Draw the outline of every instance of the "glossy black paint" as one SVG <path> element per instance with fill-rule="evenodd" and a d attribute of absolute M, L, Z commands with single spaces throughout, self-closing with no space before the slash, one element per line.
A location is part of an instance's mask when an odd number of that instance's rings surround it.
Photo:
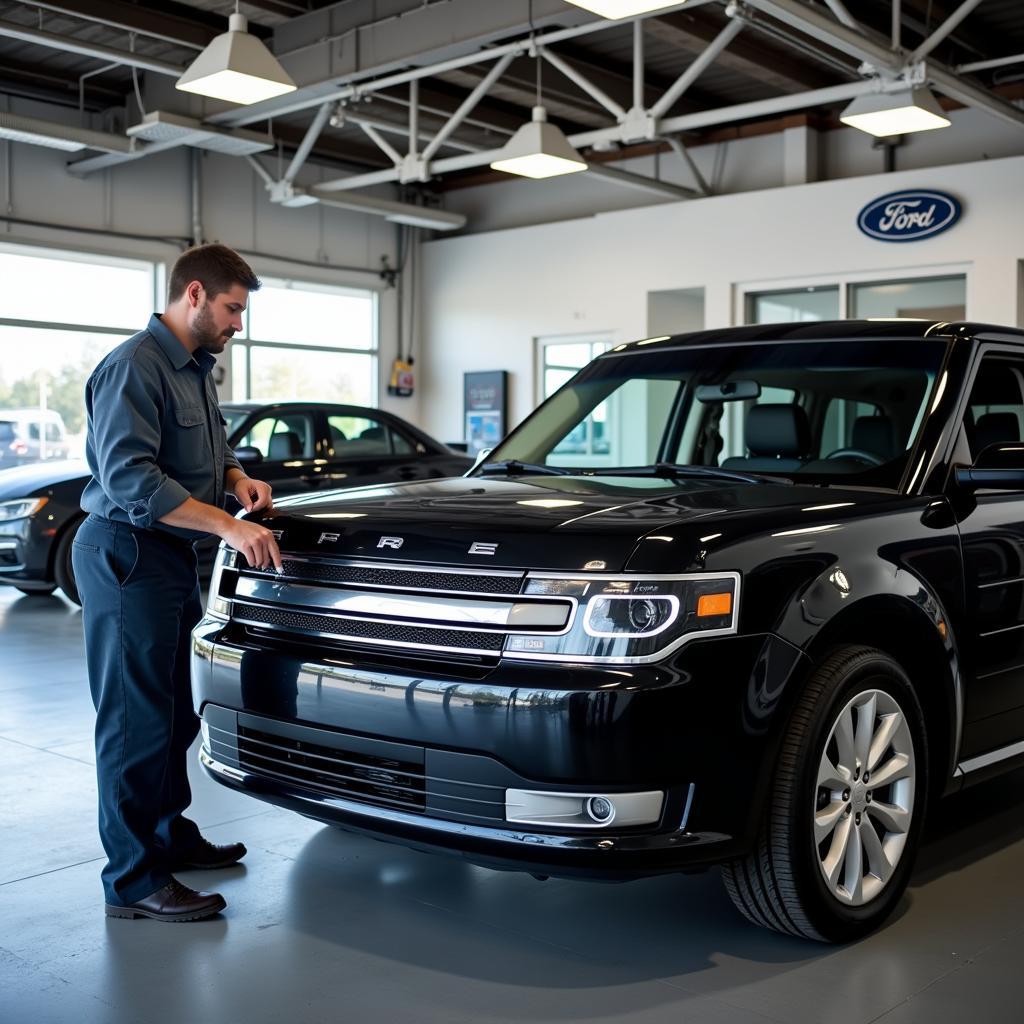
<path fill-rule="evenodd" d="M 658 826 L 601 835 L 611 846 L 547 827 L 452 826 L 452 814 L 407 815 L 302 791 L 243 771 L 214 777 L 266 799 L 379 836 L 548 873 L 583 871 L 609 877 L 695 866 L 746 851 L 761 817 L 787 715 L 811 666 L 835 644 L 865 644 L 886 650 L 907 668 L 925 709 L 937 788 L 948 793 L 962 785 L 967 760 L 1024 739 L 1024 633 L 1020 613 L 1024 573 L 1024 497 L 958 488 L 953 467 L 971 462 L 960 426 L 977 361 L 995 345 L 1024 355 L 1024 333 L 975 325 L 845 324 L 743 329 L 743 338 L 760 333 L 782 342 L 833 337 L 947 337 L 944 377 L 897 489 L 679 478 L 641 487 L 627 477 L 563 476 L 480 477 L 303 496 L 269 519 L 286 551 L 380 562 L 581 572 L 598 559 L 609 573 L 739 572 L 741 579 L 738 636 L 692 640 L 662 662 L 643 666 L 545 665 L 504 657 L 467 662 L 356 645 L 274 643 L 233 624 L 206 619 L 195 632 L 193 682 L 196 709 L 215 715 L 252 714 L 283 727 L 291 723 L 484 759 L 529 782 L 529 788 L 597 792 L 661 788 L 669 795 Z M 669 344 L 736 342 L 738 329 L 673 339 Z M 576 502 L 570 510 L 536 504 L 554 496 Z M 497 543 L 495 555 L 473 554 L 473 542 Z M 404 539 L 399 552 L 378 546 L 386 535 Z M 1012 752 L 998 762 L 1003 771 L 1022 763 Z M 986 777 L 981 766 L 966 781 Z"/>
<path fill-rule="evenodd" d="M 273 485 L 275 497 L 315 490 L 328 483 L 335 487 L 396 480 L 441 478 L 462 473 L 472 465 L 472 459 L 451 450 L 411 424 L 385 411 L 323 403 L 222 403 L 235 424 L 227 441 L 234 447 L 246 435 L 256 421 L 271 414 L 308 416 L 313 426 L 315 455 L 307 459 L 269 459 L 244 463 L 247 473 Z M 43 496 L 50 500 L 37 517 L 0 524 L 0 544 L 15 543 L 9 566 L 0 557 L 0 584 L 9 584 L 27 591 L 51 591 L 56 583 L 55 563 L 61 538 L 74 533 L 85 515 L 80 508 L 81 494 L 90 476 L 85 461 L 73 460 L 64 462 L 47 462 L 0 471 L 0 501 Z M 335 457 L 326 420 L 329 415 L 368 417 L 388 427 L 407 442 L 411 454 L 361 456 L 356 458 Z M 197 545 L 201 572 L 207 576 L 216 547 L 215 537 Z M 232 495 L 226 500 L 229 511 L 236 512 L 240 508 Z"/>

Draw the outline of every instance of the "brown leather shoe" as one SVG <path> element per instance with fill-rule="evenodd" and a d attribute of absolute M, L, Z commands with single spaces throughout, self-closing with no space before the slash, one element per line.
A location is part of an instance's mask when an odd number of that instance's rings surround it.
<path fill-rule="evenodd" d="M 170 870 L 207 869 L 224 868 L 235 864 L 248 852 L 243 843 L 216 845 L 200 837 L 199 843 L 181 854 L 171 855 Z"/>
<path fill-rule="evenodd" d="M 220 894 L 193 890 L 176 879 L 172 881 L 147 897 L 126 906 L 106 904 L 105 912 L 108 917 L 133 919 L 140 916 L 167 922 L 184 922 L 200 920 L 218 913 L 226 908 L 226 902 Z"/>

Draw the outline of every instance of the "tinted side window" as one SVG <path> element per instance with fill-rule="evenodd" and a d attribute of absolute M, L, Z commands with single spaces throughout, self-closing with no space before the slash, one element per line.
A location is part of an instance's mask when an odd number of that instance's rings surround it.
<path fill-rule="evenodd" d="M 312 418 L 306 414 L 289 414 L 283 416 L 269 415 L 258 420 L 238 442 L 238 446 L 252 446 L 260 451 L 264 459 L 277 461 L 313 458 L 315 446 Z"/>
<path fill-rule="evenodd" d="M 988 356 L 982 361 L 970 395 L 968 412 L 965 418 L 965 427 L 973 458 L 985 447 L 998 443 L 1019 442 L 1024 434 L 1024 363 Z"/>

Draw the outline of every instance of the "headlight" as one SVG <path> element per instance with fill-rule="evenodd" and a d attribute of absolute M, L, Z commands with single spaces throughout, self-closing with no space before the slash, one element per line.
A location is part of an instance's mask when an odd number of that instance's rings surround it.
<path fill-rule="evenodd" d="M 40 497 L 0 502 L 0 522 L 7 522 L 31 517 L 39 512 L 50 500 L 46 497 Z"/>
<path fill-rule="evenodd" d="M 523 633 L 508 635 L 504 650 L 507 657 L 562 661 L 632 664 L 658 661 L 691 639 L 737 632 L 740 574 L 730 573 L 641 576 L 618 575 L 569 577 L 561 574 L 537 573 L 529 575 L 524 594 L 574 597 L 579 601 L 577 613 L 567 632 L 556 636 Z"/>
<path fill-rule="evenodd" d="M 207 616 L 225 621 L 230 618 L 232 607 L 231 595 L 233 597 L 237 576 L 235 569 L 238 552 L 234 549 L 228 547 L 222 542 L 219 547 L 210 581 L 207 609 Z"/>

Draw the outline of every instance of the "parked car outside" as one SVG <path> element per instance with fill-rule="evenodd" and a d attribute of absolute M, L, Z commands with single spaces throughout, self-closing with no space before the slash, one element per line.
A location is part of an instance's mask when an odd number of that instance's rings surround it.
<path fill-rule="evenodd" d="M 275 498 L 288 494 L 402 480 L 420 480 L 464 473 L 473 460 L 450 450 L 405 420 L 381 410 L 325 403 L 279 403 L 234 402 L 221 404 L 230 443 L 248 473 L 273 485 Z M 0 473 L 0 584 L 10 584 L 25 593 L 52 594 L 58 587 L 73 601 L 79 603 L 71 559 L 72 542 L 84 515 L 80 507 L 81 494 L 90 476 L 84 460 L 21 466 Z M 197 545 L 202 573 L 208 574 L 216 548 L 215 537 Z M 228 509 L 234 513 L 240 508 L 233 497 L 228 498 Z"/>
<path fill-rule="evenodd" d="M 69 449 L 64 421 L 57 411 L 38 408 L 22 409 L 0 409 L 0 469 L 47 460 L 62 460 L 68 457 Z"/>
<path fill-rule="evenodd" d="M 618 345 L 578 373 L 462 479 L 391 485 L 288 499 L 274 513 L 248 515 L 277 531 L 284 574 L 258 571 L 222 544 L 205 617 L 193 634 L 193 695 L 204 724 L 200 763 L 222 784 L 350 830 L 533 874 L 622 879 L 720 864 L 728 894 L 750 921 L 789 934 L 833 942 L 853 940 L 879 924 L 901 899 L 932 800 L 1024 763 L 1024 331 L 968 323 L 881 321 L 752 326 Z M 580 466 L 562 444 L 599 407 L 608 429 L 608 459 Z"/>

